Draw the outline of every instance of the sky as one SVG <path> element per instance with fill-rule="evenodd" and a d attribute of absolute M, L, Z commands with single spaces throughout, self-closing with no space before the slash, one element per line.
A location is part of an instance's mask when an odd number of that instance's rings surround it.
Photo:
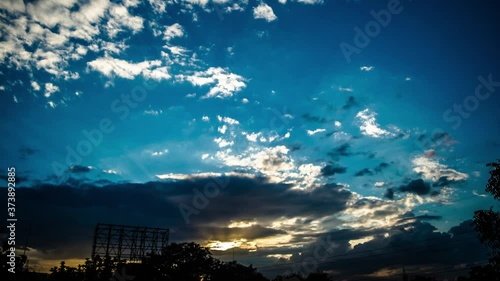
<path fill-rule="evenodd" d="M 16 168 L 18 237 L 26 241 L 31 266 L 43 272 L 63 259 L 74 264 L 90 256 L 93 231 L 97 222 L 170 228 L 172 242 L 194 241 L 210 248 L 216 257 L 230 261 L 234 250 L 236 261 L 256 266 L 267 276 L 299 271 L 306 273 L 319 269 L 348 280 L 374 280 L 400 275 L 403 265 L 409 273 L 459 274 L 471 266 L 487 262 L 487 250 L 478 242 L 470 224 L 474 210 L 499 206 L 484 190 L 489 175 L 486 163 L 495 161 L 500 155 L 500 83 L 497 5 L 494 1 L 462 1 L 248 0 L 106 1 L 50 0 L 28 1 L 11 0 L 0 2 L 0 94 L 1 166 Z"/>

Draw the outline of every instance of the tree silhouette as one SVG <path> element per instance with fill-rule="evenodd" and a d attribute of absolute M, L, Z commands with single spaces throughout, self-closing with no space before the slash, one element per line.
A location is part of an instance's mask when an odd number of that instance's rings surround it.
<path fill-rule="evenodd" d="M 490 258 L 490 262 L 494 269 L 500 274 L 500 212 L 495 212 L 492 207 L 488 210 L 479 210 L 474 212 L 474 222 L 475 228 L 482 243 L 491 249 Z M 487 167 L 493 167 L 493 170 L 489 171 L 490 177 L 486 186 L 486 191 L 492 194 L 495 199 L 500 199 L 500 158 L 496 162 L 488 163 Z"/>
<path fill-rule="evenodd" d="M 244 266 L 233 261 L 227 263 L 218 261 L 210 278 L 210 281 L 223 281 L 227 280 L 250 281 L 265 281 L 269 280 L 262 276 L 262 274 L 257 272 L 256 269 L 251 266 Z"/>

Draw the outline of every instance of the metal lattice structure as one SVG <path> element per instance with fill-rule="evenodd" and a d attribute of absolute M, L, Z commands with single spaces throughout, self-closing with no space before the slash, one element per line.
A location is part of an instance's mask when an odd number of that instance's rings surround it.
<path fill-rule="evenodd" d="M 93 260 L 97 256 L 115 258 L 119 261 L 127 260 L 133 262 L 138 262 L 149 254 L 160 254 L 162 250 L 168 245 L 169 233 L 169 229 L 132 226 L 105 224 L 97 224 L 95 231 L 92 250 L 92 256 Z"/>

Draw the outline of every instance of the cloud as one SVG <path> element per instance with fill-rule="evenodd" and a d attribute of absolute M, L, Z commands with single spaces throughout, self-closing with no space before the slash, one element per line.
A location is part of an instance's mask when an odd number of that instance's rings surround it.
<path fill-rule="evenodd" d="M 412 180 L 409 184 L 405 185 L 401 185 L 398 189 L 399 191 L 413 193 L 419 195 L 426 195 L 430 193 L 431 189 L 430 184 L 425 182 L 421 179 L 416 179 L 418 180 Z"/>
<path fill-rule="evenodd" d="M 217 117 L 219 122 L 221 122 L 231 125 L 238 125 L 240 124 L 238 120 L 232 118 L 225 116 L 227 117 L 223 117 L 219 115 Z"/>
<path fill-rule="evenodd" d="M 240 177 L 215 177 L 219 183 L 227 183 L 220 191 L 219 195 L 211 200 L 207 207 L 196 216 L 191 217 L 193 227 L 186 225 L 179 209 L 180 202 L 192 206 L 193 188 L 201 189 L 209 183 L 214 183 L 214 178 L 209 175 L 205 177 L 180 179 L 173 181 L 141 183 L 111 183 L 101 187 L 89 184 L 78 187 L 67 183 L 57 186 L 45 184 L 19 189 L 16 196 L 28 206 L 19 211 L 26 222 L 32 224 L 33 229 L 38 229 L 37 235 L 30 240 L 28 246 L 44 251 L 49 251 L 54 259 L 83 258 L 88 257 L 93 230 L 97 222 L 106 222 L 131 225 L 157 225 L 171 228 L 171 241 L 195 241 L 203 243 L 213 240 L 221 240 L 241 238 L 251 240 L 286 234 L 283 229 L 272 227 L 272 221 L 285 217 L 291 218 L 301 216 L 320 217 L 341 212 L 350 196 L 350 192 L 336 188 L 325 188 L 307 192 L 292 190 L 290 185 L 282 184 L 272 184 L 264 179 L 252 179 Z M 228 229 L 231 222 L 240 221 L 245 218 L 254 218 L 255 224 L 248 227 L 234 227 Z M 53 237 L 54 232 L 60 233 L 61 237 Z M 258 209 L 243 207 L 259 205 Z M 116 217 L 116 211 L 120 212 L 121 216 Z"/>
<path fill-rule="evenodd" d="M 71 173 L 78 173 L 76 174 L 83 173 L 87 173 L 91 171 L 92 171 L 93 168 L 90 166 L 73 165 L 68 168 L 68 171 Z"/>
<path fill-rule="evenodd" d="M 93 60 L 87 63 L 90 69 L 97 71 L 107 77 L 111 78 L 117 76 L 126 79 L 133 79 L 141 74 L 144 78 L 156 80 L 165 80 L 171 77 L 168 73 L 168 67 L 160 67 L 163 63 L 159 60 L 154 60 L 135 63 L 111 57 L 104 57 Z"/>
<path fill-rule="evenodd" d="M 254 7 L 253 11 L 253 15 L 255 19 L 263 19 L 269 22 L 276 20 L 277 18 L 272 9 L 270 6 L 262 2 L 256 7 Z"/>
<path fill-rule="evenodd" d="M 353 88 L 351 87 L 339 87 L 339 88 L 338 90 L 342 92 L 353 92 Z"/>
<path fill-rule="evenodd" d="M 142 30 L 143 26 L 143 19 L 138 16 L 134 16 L 129 13 L 127 7 L 119 5 L 112 5 L 109 10 L 110 17 L 105 27 L 106 31 L 108 32 L 108 36 L 112 39 L 119 33 L 124 31 L 124 28 L 130 29 L 133 33 L 133 34 L 138 32 Z"/>
<path fill-rule="evenodd" d="M 154 12 L 160 14 L 162 14 L 166 12 L 166 1 L 160 0 L 148 0 L 149 3 L 153 9 Z"/>
<path fill-rule="evenodd" d="M 39 84 L 35 81 L 32 81 L 31 84 L 32 88 L 36 91 L 39 91 L 41 88 Z"/>
<path fill-rule="evenodd" d="M 295 0 L 299 3 L 313 5 L 322 4 L 325 2 L 322 0 Z"/>
<path fill-rule="evenodd" d="M 229 149 L 217 152 L 215 156 L 221 162 L 228 167 L 255 174 L 265 176 L 270 181 L 276 183 L 284 183 L 291 184 L 295 187 L 302 188 L 316 188 L 321 182 L 321 166 L 315 165 L 309 163 L 297 164 L 289 153 L 290 149 L 283 145 L 278 145 L 271 147 L 264 147 L 250 146 L 246 149 L 237 153 Z"/>
<path fill-rule="evenodd" d="M 376 113 L 369 110 L 368 108 L 364 110 L 357 113 L 356 117 L 361 124 L 360 126 L 360 130 L 362 134 L 375 138 L 380 138 L 393 137 L 397 136 L 395 134 L 388 131 L 380 128 L 380 125 L 376 121 Z"/>
<path fill-rule="evenodd" d="M 184 75 L 182 74 L 175 77 L 179 81 L 189 81 L 192 85 L 197 86 L 213 85 L 209 92 L 202 98 L 222 98 L 220 99 L 231 97 L 236 93 L 240 91 L 247 86 L 245 83 L 246 79 L 239 75 L 232 73 L 225 69 L 218 67 L 211 67 L 205 71 L 198 71 L 191 75 Z"/>
<path fill-rule="evenodd" d="M 327 155 L 334 159 L 336 159 L 340 157 L 341 156 L 348 156 L 352 155 L 352 153 L 348 151 L 350 150 L 351 146 L 349 143 L 345 143 L 331 150 L 327 153 Z"/>
<path fill-rule="evenodd" d="M 392 188 L 388 188 L 384 194 L 384 197 L 389 199 L 392 200 L 394 199 L 394 189 Z"/>
<path fill-rule="evenodd" d="M 209 120 L 211 119 L 207 116 L 202 116 L 202 121 L 207 122 L 211 121 Z"/>
<path fill-rule="evenodd" d="M 425 179 L 430 180 L 439 184 L 447 183 L 465 181 L 470 177 L 467 174 L 456 171 L 443 164 L 441 164 L 436 160 L 423 156 L 416 156 L 412 161 L 413 167 L 413 171 L 421 175 Z"/>
<path fill-rule="evenodd" d="M 336 166 L 328 164 L 321 169 L 321 174 L 326 177 L 331 176 L 336 174 L 340 174 L 345 173 L 347 169 L 346 167 Z"/>
<path fill-rule="evenodd" d="M 44 96 L 48 98 L 54 93 L 59 91 L 59 87 L 51 83 L 46 83 L 45 86 L 45 92 Z"/>
<path fill-rule="evenodd" d="M 361 71 L 365 71 L 368 72 L 374 69 L 374 67 L 372 66 L 361 66 L 360 69 Z"/>
<path fill-rule="evenodd" d="M 219 138 L 215 138 L 214 141 L 215 142 L 217 143 L 220 148 L 223 148 L 228 146 L 232 146 L 234 145 L 234 141 L 229 141 L 224 139 L 220 137 Z"/>
<path fill-rule="evenodd" d="M 307 132 L 307 135 L 311 136 L 316 134 L 319 133 L 324 132 L 327 130 L 323 128 L 319 128 L 314 130 L 309 130 L 305 131 Z"/>
<path fill-rule="evenodd" d="M 184 35 L 184 30 L 180 24 L 176 23 L 175 24 L 168 26 L 165 27 L 165 30 L 163 34 L 164 35 L 163 39 L 168 42 L 169 41 L 174 38 L 179 37 L 183 37 Z"/>
<path fill-rule="evenodd" d="M 389 164 L 384 162 L 380 163 L 377 167 L 374 168 L 375 172 L 379 173 L 383 171 L 385 169 L 389 167 Z"/>
<path fill-rule="evenodd" d="M 342 109 L 347 110 L 352 108 L 358 105 L 358 103 L 355 98 L 354 96 L 350 96 L 343 107 L 342 108 Z"/>
<path fill-rule="evenodd" d="M 365 168 L 355 173 L 354 176 L 358 177 L 368 175 L 374 175 L 374 173 L 371 169 Z"/>
<path fill-rule="evenodd" d="M 8 11 L 11 13 L 21 13 L 25 11 L 25 5 L 23 0 L 6 0 L 0 2 L 0 9 L 3 9 Z"/>
<path fill-rule="evenodd" d="M 302 118 L 303 118 L 307 121 L 312 122 L 322 123 L 326 123 L 329 121 L 325 118 L 311 115 L 308 113 L 304 114 L 303 113 Z"/>
<path fill-rule="evenodd" d="M 161 110 L 156 110 L 150 109 L 148 110 L 144 110 L 143 114 L 144 113 L 146 115 L 158 116 L 162 114 L 164 112 Z"/>

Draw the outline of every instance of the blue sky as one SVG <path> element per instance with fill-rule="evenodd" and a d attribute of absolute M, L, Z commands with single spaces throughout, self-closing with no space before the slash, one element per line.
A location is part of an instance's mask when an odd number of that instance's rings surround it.
<path fill-rule="evenodd" d="M 33 192 L 52 194 L 54 186 L 71 190 L 59 196 L 84 196 L 78 192 L 113 192 L 134 206 L 128 195 L 132 186 L 157 189 L 172 188 L 159 208 L 174 210 L 168 214 L 147 210 L 150 201 L 137 202 L 132 211 L 139 224 L 148 223 L 171 228 L 177 241 L 193 239 L 206 246 L 216 243 L 238 247 L 244 260 L 267 265 L 294 260 L 319 236 L 341 230 L 366 233 L 351 240 L 346 252 L 378 244 L 397 234 L 398 227 L 424 228 L 427 234 L 444 233 L 472 218 L 474 210 L 499 204 L 483 193 L 489 175 L 485 164 L 497 159 L 500 145 L 498 42 L 494 37 L 500 32 L 493 1 L 474 2 L 438 1 L 320 1 L 310 0 L 288 1 L 132 1 L 3 1 L 0 6 L 2 20 L 0 48 L 1 149 L 3 167 L 15 166 L 22 197 L 30 203 L 23 212 L 32 225 L 48 219 L 49 213 L 37 214 L 34 206 L 73 213 L 90 232 L 97 221 L 94 203 L 83 201 L 76 210 L 28 196 Z M 256 180 L 242 198 L 237 191 L 224 190 L 187 225 L 179 206 L 192 203 L 192 188 L 180 189 L 220 178 L 230 178 L 231 189 L 243 188 L 234 183 Z M 43 240 L 44 234 L 31 246 L 34 258 L 40 262 L 61 259 L 81 260 L 86 255 L 66 245 L 56 245 Z M 245 205 L 268 193 L 282 192 L 312 198 L 300 204 L 264 200 L 261 204 L 277 204 L 274 214 L 254 210 L 271 206 Z M 208 226 L 242 231 L 228 237 L 186 234 L 187 228 L 203 229 Z M 110 223 L 131 223 L 109 208 L 99 215 Z M 391 273 L 389 263 L 358 273 L 365 277 Z M 369 25 L 378 27 L 364 47 L 358 44 L 358 28 L 365 33 Z M 248 207 L 245 212 L 214 206 L 232 199 Z M 270 233 L 264 237 L 244 237 L 256 225 Z M 325 191 L 334 202 L 313 209 Z M 382 27 L 373 14 L 391 15 Z M 299 220 L 311 221 L 313 228 L 298 227 Z M 60 229 L 69 219 L 55 215 Z M 309 209 L 302 215 L 286 208 Z M 358 51 L 346 56 L 346 44 Z M 462 260 L 454 264 L 469 264 L 478 260 Z M 390 236 L 376 236 L 374 230 Z M 423 263 L 412 261 L 416 269 Z M 251 247 L 261 244 L 258 252 Z"/>

